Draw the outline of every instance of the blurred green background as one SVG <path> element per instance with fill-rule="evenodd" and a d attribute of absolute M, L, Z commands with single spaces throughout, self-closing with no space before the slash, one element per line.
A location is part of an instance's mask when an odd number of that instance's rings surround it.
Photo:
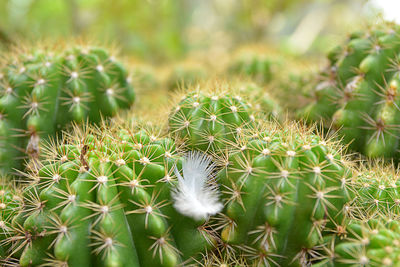
<path fill-rule="evenodd" d="M 260 43 L 278 48 L 289 53 L 303 55 L 325 52 L 343 38 L 343 34 L 369 22 L 379 16 L 380 10 L 379 5 L 363 0 L 187 0 L 120 0 L 116 1 L 104 0 L 0 0 L 0 44 L 5 49 L 11 44 L 17 44 L 26 40 L 32 41 L 54 39 L 82 38 L 115 44 L 127 55 L 155 63 L 180 60 L 189 54 L 196 53 L 212 55 L 216 53 L 226 53 L 241 45 L 249 43 Z"/>

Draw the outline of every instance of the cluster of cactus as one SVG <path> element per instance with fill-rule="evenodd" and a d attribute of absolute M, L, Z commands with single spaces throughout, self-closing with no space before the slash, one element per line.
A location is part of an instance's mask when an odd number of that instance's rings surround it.
<path fill-rule="evenodd" d="M 34 49 L 30 51 L 18 52 L 8 60 L 0 69 L 0 88 L 1 92 L 0 103 L 0 152 L 1 170 L 7 174 L 14 168 L 20 169 L 23 157 L 39 158 L 40 154 L 40 141 L 54 135 L 61 129 L 65 128 L 69 122 L 74 121 L 79 123 L 88 120 L 94 123 L 100 122 L 101 118 L 114 115 L 121 109 L 130 107 L 136 97 L 125 67 L 112 56 L 107 50 L 97 47 L 76 46 L 62 51 L 47 49 Z"/>
<path fill-rule="evenodd" d="M 23 208 L 9 220 L 9 229 L 1 245 L 9 248 L 8 258 L 2 260 L 4 264 L 16 262 L 21 266 L 100 266 L 175 266 L 213 246 L 216 242 L 213 232 L 206 224 L 206 214 L 194 211 L 195 215 L 182 209 L 181 198 L 184 190 L 191 190 L 181 185 L 196 166 L 191 161 L 197 155 L 182 158 L 178 153 L 173 140 L 147 131 L 142 127 L 122 125 L 103 126 L 97 128 L 91 127 L 84 131 L 77 130 L 71 134 L 65 143 L 49 148 L 46 159 L 42 160 L 39 171 L 34 170 L 29 174 L 31 182 L 25 187 L 23 194 Z M 207 169 L 209 160 L 205 155 L 200 155 L 201 162 Z M 183 178 L 179 172 L 183 168 Z"/>
<path fill-rule="evenodd" d="M 17 168 L 14 158 L 29 154 L 29 163 L 21 173 L 24 177 L 24 184 L 13 183 L 4 178 L 0 180 L 0 265 L 11 266 L 260 266 L 400 266 L 400 177 L 398 169 L 379 160 L 371 164 L 358 165 L 346 151 L 347 145 L 370 156 L 396 158 L 400 131 L 396 125 L 400 112 L 397 88 L 400 77 L 400 28 L 391 24 L 352 34 L 344 48 L 336 48 L 329 55 L 330 65 L 322 74 L 315 91 L 317 101 L 302 110 L 309 120 L 325 120 L 343 135 L 343 140 L 327 139 L 313 127 L 293 122 L 283 122 L 282 109 L 265 90 L 272 76 L 271 61 L 258 56 L 247 58 L 232 67 L 230 71 L 253 77 L 251 81 L 191 85 L 190 78 L 182 78 L 182 82 L 191 89 L 177 96 L 170 113 L 152 126 L 131 115 L 107 121 L 102 118 L 114 115 L 134 102 L 135 95 L 125 68 L 103 49 L 94 47 L 79 47 L 60 52 L 37 50 L 32 53 L 20 53 L 2 67 L 0 108 L 1 130 L 0 160 L 3 173 L 10 174 L 10 168 Z M 79 122 L 59 140 L 42 142 L 72 121 Z"/>
<path fill-rule="evenodd" d="M 346 236 L 336 240 L 332 239 L 328 242 L 330 248 L 326 250 L 327 256 L 325 259 L 311 266 L 314 267 L 339 267 L 362 266 L 399 266 L 400 258 L 400 225 L 398 220 L 393 220 L 381 217 L 380 219 L 356 220 L 348 222 L 346 232 Z"/>
<path fill-rule="evenodd" d="M 328 127 L 331 123 L 334 129 L 338 130 L 343 137 L 345 143 L 350 144 L 351 148 L 370 157 L 376 157 L 399 158 L 398 150 L 399 146 L 398 137 L 400 133 L 398 125 L 400 112 L 398 95 L 399 77 L 400 30 L 398 25 L 392 24 L 385 24 L 376 26 L 364 32 L 356 32 L 350 35 L 345 45 L 337 47 L 328 54 L 329 64 L 321 74 L 314 91 L 315 99 L 302 113 L 307 119 L 315 121 L 320 119 L 325 120 Z"/>

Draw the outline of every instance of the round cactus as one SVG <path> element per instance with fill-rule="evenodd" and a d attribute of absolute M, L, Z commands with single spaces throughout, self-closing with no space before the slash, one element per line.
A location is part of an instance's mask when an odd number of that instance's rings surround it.
<path fill-rule="evenodd" d="M 201 153 L 191 153 L 183 157 L 179 156 L 173 140 L 147 131 L 142 127 L 115 125 L 111 127 L 90 128 L 85 131 L 76 130 L 64 143 L 55 146 L 48 150 L 46 160 L 40 161 L 40 168 L 30 173 L 31 183 L 23 190 L 24 204 L 23 208 L 12 220 L 10 233 L 3 243 L 10 247 L 8 258 L 2 260 L 6 263 L 18 262 L 19 266 L 67 266 L 177 266 L 214 246 L 216 239 L 212 230 L 206 223 L 209 216 L 219 212 L 223 206 L 218 199 L 218 191 L 213 181 L 214 165 L 209 157 Z"/>
<path fill-rule="evenodd" d="M 222 185 L 225 207 L 218 224 L 222 230 L 221 235 L 222 240 L 229 245 L 238 248 L 247 258 L 250 264 L 257 266 L 268 266 L 273 265 L 288 266 L 292 264 L 305 266 L 312 261 L 312 256 L 321 244 L 325 229 L 330 229 L 343 217 L 345 204 L 351 199 L 351 170 L 341 153 L 340 147 L 328 141 L 297 125 L 286 124 L 282 127 L 268 125 L 260 131 L 251 131 L 237 140 L 236 152 L 230 153 L 226 166 L 218 175 L 219 180 Z"/>
<path fill-rule="evenodd" d="M 377 26 L 363 33 L 358 32 L 351 35 L 344 47 L 334 49 L 328 56 L 330 64 L 320 76 L 320 80 L 315 90 L 315 101 L 305 108 L 304 116 L 311 120 L 323 119 L 332 124 L 343 136 L 345 143 L 351 143 L 350 147 L 370 157 L 377 157 L 398 158 L 399 117 L 400 113 L 398 94 L 400 62 L 398 59 L 400 51 L 400 30 L 398 25 L 390 24 Z"/>
<path fill-rule="evenodd" d="M 251 105 L 246 102 L 239 96 L 234 96 L 229 93 L 215 91 L 211 92 L 195 91 L 186 94 L 170 114 L 169 123 L 170 132 L 176 134 L 179 138 L 183 139 L 190 148 L 206 151 L 214 151 L 225 148 L 231 142 L 235 142 L 237 135 L 241 133 L 244 129 L 253 127 L 255 118 L 252 112 Z"/>
<path fill-rule="evenodd" d="M 276 100 L 262 87 L 252 82 L 244 83 L 238 85 L 240 91 L 242 95 L 246 95 L 250 99 L 251 99 L 254 104 L 254 109 L 259 113 L 265 116 L 270 119 L 274 119 L 278 120 L 283 118 L 282 109 Z"/>
<path fill-rule="evenodd" d="M 88 120 L 95 123 L 100 122 L 101 117 L 113 116 L 120 108 L 127 108 L 133 103 L 135 96 L 133 88 L 130 84 L 128 75 L 124 66 L 120 63 L 105 49 L 96 47 L 76 47 L 62 52 L 38 49 L 31 52 L 19 53 L 0 69 L 0 148 L 1 170 L 7 172 L 14 168 L 20 169 L 21 165 L 21 158 L 28 156 L 32 158 L 38 158 L 40 154 L 40 140 L 54 135 L 71 121 L 82 122 Z"/>

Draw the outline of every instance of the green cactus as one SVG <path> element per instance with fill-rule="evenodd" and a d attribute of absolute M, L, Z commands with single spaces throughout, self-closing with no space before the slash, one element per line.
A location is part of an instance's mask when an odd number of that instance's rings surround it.
<path fill-rule="evenodd" d="M 177 154 L 177 149 L 173 140 L 162 136 L 158 137 L 141 126 L 133 125 L 114 125 L 97 128 L 90 127 L 86 132 L 77 130 L 62 144 L 56 145 L 47 151 L 48 159 L 41 161 L 40 171 L 29 174 L 32 181 L 23 191 L 25 206 L 12 220 L 12 232 L 4 243 L 11 247 L 9 258 L 3 260 L 7 263 L 18 262 L 19 266 L 99 266 L 176 266 L 213 247 L 217 243 L 213 232 L 206 222 L 208 217 L 219 211 L 223 206 L 218 201 L 217 188 L 204 180 L 214 172 L 214 165 L 205 154 L 193 153 L 183 158 Z"/>
<path fill-rule="evenodd" d="M 336 257 L 335 262 L 335 266 L 341 267 L 350 266 L 400 266 L 400 225 L 398 221 L 392 221 L 383 223 L 376 220 L 370 220 L 364 223 L 360 222 L 353 222 L 348 227 L 349 235 L 346 240 L 335 247 L 335 251 Z"/>
<path fill-rule="evenodd" d="M 400 266 L 400 226 L 399 221 L 381 217 L 380 219 L 372 219 L 364 221 L 356 220 L 352 220 L 348 223 L 346 236 L 341 239 L 337 239 L 330 243 L 330 250 L 328 250 L 330 257 L 316 264 L 312 265 L 314 267 L 342 267 L 357 266 L 370 267 L 375 266 L 396 267 Z"/>
<path fill-rule="evenodd" d="M 197 91 L 187 93 L 171 112 L 169 120 L 169 130 L 180 138 L 186 141 L 186 145 L 190 148 L 205 151 L 216 151 L 224 148 L 231 142 L 235 142 L 235 137 L 242 131 L 255 125 L 255 118 L 252 112 L 252 107 L 239 96 L 235 96 L 230 93 L 227 94 L 222 91 L 215 90 L 210 92 L 204 91 Z"/>
<path fill-rule="evenodd" d="M 349 204 L 349 214 L 352 219 L 365 220 L 365 217 L 372 218 L 376 218 L 383 217 L 390 218 L 394 216 L 400 215 L 400 193 L 398 189 L 400 185 L 398 170 L 392 165 L 385 166 L 380 161 L 363 166 L 357 171 L 358 174 L 353 179 L 353 186 L 356 193 L 354 199 Z"/>
<path fill-rule="evenodd" d="M 222 186 L 225 206 L 222 217 L 218 219 L 218 224 L 221 229 L 221 238 L 228 246 L 237 247 L 247 258 L 251 266 L 269 266 L 273 265 L 284 266 L 305 266 L 312 261 L 312 257 L 320 247 L 325 229 L 329 229 L 343 218 L 345 204 L 352 198 L 351 183 L 352 170 L 342 154 L 340 147 L 295 124 L 286 124 L 281 126 L 268 125 L 260 131 L 252 131 L 238 139 L 235 152 L 230 153 L 225 168 L 217 175 Z"/>
<path fill-rule="evenodd" d="M 96 47 L 75 47 L 61 52 L 57 51 L 38 49 L 31 52 L 19 52 L 0 69 L 0 88 L 1 92 L 0 103 L 0 149 L 1 171 L 8 173 L 14 168 L 21 169 L 21 159 L 27 156 L 38 159 L 40 153 L 40 141 L 54 135 L 71 121 L 82 122 L 88 120 L 95 123 L 100 122 L 101 117 L 113 116 L 120 108 L 127 108 L 133 103 L 135 96 L 133 88 L 129 82 L 129 77 L 125 67 L 112 56 L 105 49 Z"/>
<path fill-rule="evenodd" d="M 10 180 L 3 177 L 0 180 L 0 259 L 7 256 L 6 251 L 11 248 L 5 244 L 5 240 L 9 237 L 11 228 L 11 221 L 14 216 L 18 213 L 21 208 L 23 204 L 22 197 L 18 188 L 7 180 Z"/>
<path fill-rule="evenodd" d="M 392 165 L 383 165 L 381 160 L 376 162 L 360 165 L 352 179 L 351 185 L 353 188 L 354 196 L 349 203 L 345 204 L 345 216 L 341 222 L 338 222 L 335 228 L 331 229 L 332 235 L 326 235 L 324 241 L 326 242 L 325 251 L 320 258 L 326 258 L 313 267 L 344 266 L 397 266 L 400 259 L 400 233 L 399 214 L 400 201 L 398 189 L 399 183 L 399 171 Z"/>
<path fill-rule="evenodd" d="M 254 109 L 259 113 L 265 116 L 270 119 L 274 119 L 279 120 L 283 118 L 283 113 L 282 109 L 276 100 L 270 94 L 266 89 L 252 82 L 245 83 L 240 83 L 237 85 L 242 95 L 246 95 L 251 101 L 254 105 Z"/>
<path fill-rule="evenodd" d="M 363 33 L 358 32 L 351 35 L 345 45 L 341 48 L 335 48 L 328 56 L 330 64 L 320 76 L 320 80 L 315 90 L 315 101 L 306 107 L 302 115 L 313 121 L 322 119 L 327 121 L 327 127 L 332 123 L 335 129 L 339 131 L 346 143 L 350 143 L 351 148 L 370 157 L 376 157 L 399 158 L 398 149 L 399 145 L 398 138 L 399 132 L 400 104 L 398 96 L 399 76 L 400 30 L 398 25 L 389 24 L 379 25 Z"/>

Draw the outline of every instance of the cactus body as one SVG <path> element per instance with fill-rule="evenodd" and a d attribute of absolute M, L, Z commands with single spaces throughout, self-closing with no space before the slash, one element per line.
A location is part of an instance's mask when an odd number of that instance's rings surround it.
<path fill-rule="evenodd" d="M 230 154 L 228 166 L 219 173 L 219 180 L 223 185 L 225 204 L 224 215 L 220 223 L 222 228 L 221 237 L 227 244 L 238 247 L 243 250 L 245 255 L 249 255 L 250 263 L 256 266 L 267 266 L 271 265 L 288 266 L 306 265 L 312 260 L 310 256 L 321 243 L 324 229 L 335 224 L 335 220 L 339 220 L 343 214 L 342 209 L 352 194 L 349 184 L 350 170 L 335 146 L 315 135 L 302 131 L 294 125 L 285 125 L 284 128 L 275 129 L 271 126 L 260 132 L 252 133 L 247 137 L 239 139 L 237 151 Z"/>
<path fill-rule="evenodd" d="M 12 227 L 11 224 L 12 219 L 14 218 L 21 208 L 23 203 L 20 193 L 16 187 L 8 182 L 8 179 L 2 178 L 0 180 L 0 258 L 3 258 L 7 256 L 7 251 L 10 247 L 5 240 L 10 236 Z"/>
<path fill-rule="evenodd" d="M 177 155 L 174 142 L 168 138 L 159 138 L 143 130 L 134 131 L 132 127 L 122 127 L 116 126 L 110 130 L 103 128 L 82 133 L 77 131 L 66 144 L 55 148 L 46 161 L 42 161 L 42 166 L 37 173 L 32 174 L 32 182 L 24 191 L 24 209 L 12 219 L 13 231 L 6 242 L 13 249 L 9 251 L 11 257 L 18 260 L 20 266 L 38 266 L 42 264 L 53 266 L 63 265 L 74 266 L 176 266 L 214 245 L 215 239 L 211 231 L 203 224 L 205 220 L 181 215 L 173 206 L 172 193 L 178 182 L 174 173 L 175 165 L 179 171 L 182 165 L 181 158 Z"/>
<path fill-rule="evenodd" d="M 279 120 L 283 118 L 282 109 L 278 103 L 266 90 L 266 89 L 254 83 L 248 82 L 250 83 L 244 83 L 238 85 L 240 91 L 242 95 L 246 95 L 251 101 L 254 105 L 254 109 L 259 113 L 265 116 L 270 119 L 274 119 Z"/>
<path fill-rule="evenodd" d="M 304 116 L 311 120 L 318 120 L 323 119 L 327 121 L 327 128 L 332 122 L 335 129 L 339 130 L 346 143 L 351 143 L 350 147 L 370 157 L 377 157 L 398 158 L 398 139 L 399 131 L 398 127 L 400 114 L 398 93 L 399 81 L 399 75 L 400 31 L 398 25 L 381 25 L 362 34 L 352 34 L 343 48 L 337 48 L 328 55 L 330 64 L 321 76 L 321 80 L 315 89 L 315 101 L 306 108 Z"/>
<path fill-rule="evenodd" d="M 92 48 L 76 47 L 59 53 L 54 51 L 38 50 L 25 54 L 18 55 L 1 69 L 0 86 L 2 94 L 0 98 L 0 155 L 2 171 L 7 172 L 14 168 L 21 168 L 21 159 L 27 155 L 37 159 L 40 155 L 40 140 L 54 135 L 72 121 L 80 123 L 88 120 L 95 123 L 100 122 L 101 117 L 113 116 L 120 108 L 127 108 L 133 103 L 135 96 L 133 88 L 129 83 L 127 71 L 122 64 L 117 61 L 105 49 L 93 47 Z"/>
<path fill-rule="evenodd" d="M 225 148 L 229 142 L 235 142 L 235 137 L 243 130 L 251 127 L 255 125 L 251 106 L 240 97 L 228 94 L 214 93 L 210 94 L 199 92 L 193 92 L 187 94 L 170 114 L 169 123 L 170 132 L 174 133 L 179 137 L 183 139 L 190 148 L 206 151 L 214 151 Z"/>
<path fill-rule="evenodd" d="M 346 236 L 340 239 L 335 240 L 336 244 L 331 247 L 330 256 L 331 257 L 311 266 L 315 267 L 343 267 L 358 266 L 369 267 L 376 266 L 395 267 L 399 266 L 400 258 L 400 226 L 398 221 L 388 220 L 383 217 L 379 219 L 373 219 L 365 221 L 353 220 L 348 223 Z"/>

